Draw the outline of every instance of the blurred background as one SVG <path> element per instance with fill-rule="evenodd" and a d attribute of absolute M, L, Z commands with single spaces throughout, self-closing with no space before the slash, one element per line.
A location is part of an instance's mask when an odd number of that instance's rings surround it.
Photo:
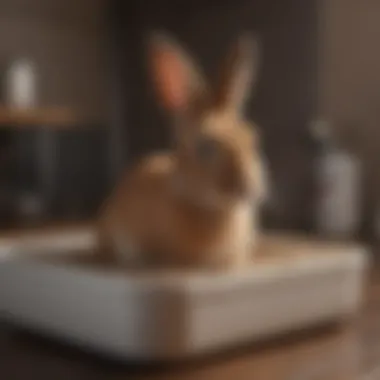
<path fill-rule="evenodd" d="M 272 190 L 270 199 L 263 212 L 264 228 L 310 232 L 369 243 L 375 249 L 378 245 L 380 226 L 380 154 L 380 52 L 378 45 L 380 34 L 380 2 L 372 0 L 196 0 L 189 1 L 157 0 L 0 0 L 0 227 L 3 231 L 55 224 L 91 221 L 105 197 L 126 169 L 142 156 L 154 150 L 170 146 L 171 138 L 166 118 L 157 103 L 147 71 L 144 43 L 149 31 L 160 29 L 172 34 L 191 51 L 209 76 L 214 72 L 230 43 L 243 31 L 254 31 L 261 41 L 261 64 L 258 83 L 247 108 L 248 116 L 257 122 L 263 135 L 264 152 L 268 160 Z M 251 379 L 255 368 L 274 368 L 265 357 L 252 366 L 252 357 L 247 357 L 215 370 L 214 379 L 227 371 L 230 380 L 240 367 L 244 378 Z M 14 352 L 9 364 L 13 370 L 28 371 L 29 366 L 19 366 L 18 361 L 45 368 L 46 353 L 35 354 L 35 345 L 24 345 L 40 362 L 35 365 L 16 343 L 5 343 L 5 352 Z M 371 305 L 371 316 L 364 314 L 360 338 L 370 346 L 378 326 L 380 307 Z M 65 374 L 70 362 L 58 354 L 51 368 L 58 363 Z M 378 301 L 380 288 L 377 283 L 369 298 Z M 377 338 L 373 363 L 378 364 L 380 345 Z M 290 362 L 290 356 L 280 354 L 281 363 Z M 338 337 L 339 349 L 347 344 Z M 329 352 L 320 344 L 322 354 Z"/>
<path fill-rule="evenodd" d="M 133 2 L 97 0 L 0 0 L 0 71 L 2 102 L 0 109 L 0 168 L 0 215 L 2 227 L 21 226 L 50 221 L 87 219 L 93 216 L 102 200 L 124 169 L 142 155 L 155 149 L 168 146 L 170 139 L 169 128 L 152 92 L 145 65 L 144 40 L 148 32 L 154 29 L 163 29 L 173 34 L 191 50 L 208 73 L 212 73 L 230 42 L 243 30 L 255 31 L 261 40 L 262 62 L 259 83 L 248 107 L 248 114 L 260 125 L 271 172 L 273 193 L 265 218 L 266 225 L 281 228 L 309 230 L 315 228 L 315 210 L 320 200 L 321 188 L 315 166 L 315 158 L 322 153 L 310 134 L 310 126 L 319 121 L 328 122 L 338 135 L 340 143 L 360 160 L 360 197 L 356 197 L 355 235 L 366 240 L 375 241 L 378 182 L 378 120 L 380 116 L 379 71 L 377 67 L 380 57 L 376 46 L 380 28 L 378 18 L 380 3 L 368 0 L 287 0 L 271 2 L 260 0 L 174 2 L 166 0 Z"/>

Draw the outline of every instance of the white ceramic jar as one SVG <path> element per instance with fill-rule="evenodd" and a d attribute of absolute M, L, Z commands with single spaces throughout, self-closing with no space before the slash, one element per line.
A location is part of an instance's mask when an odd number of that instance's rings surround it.
<path fill-rule="evenodd" d="M 4 96 L 6 105 L 13 108 L 20 108 L 22 109 L 35 107 L 36 103 L 36 72 L 34 63 L 31 60 L 22 58 L 14 61 L 10 64 L 5 74 L 5 87 Z"/>
<path fill-rule="evenodd" d="M 316 138 L 320 141 L 321 147 L 316 162 L 316 171 L 318 191 L 318 195 L 316 207 L 316 219 L 317 229 L 321 234 L 345 238 L 349 238 L 356 233 L 359 227 L 361 216 L 360 200 L 361 192 L 361 178 L 362 170 L 360 160 L 354 155 L 342 148 L 334 138 L 331 126 L 327 123 L 322 121 L 315 125 L 314 133 Z"/>

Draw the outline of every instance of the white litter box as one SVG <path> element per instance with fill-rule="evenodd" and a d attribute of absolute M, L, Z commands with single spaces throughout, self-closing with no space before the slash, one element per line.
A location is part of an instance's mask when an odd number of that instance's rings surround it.
<path fill-rule="evenodd" d="M 94 242 L 91 230 L 79 230 L 14 239 L 0 239 L 0 297 L 0 311 L 2 316 L 28 328 L 46 333 L 74 344 L 120 358 L 144 360 L 171 360 L 215 351 L 326 322 L 342 320 L 351 317 L 359 310 L 366 277 L 367 253 L 361 246 L 315 242 L 300 237 L 264 236 L 257 261 L 241 273 L 132 273 L 85 263 L 90 257 L 86 250 Z"/>

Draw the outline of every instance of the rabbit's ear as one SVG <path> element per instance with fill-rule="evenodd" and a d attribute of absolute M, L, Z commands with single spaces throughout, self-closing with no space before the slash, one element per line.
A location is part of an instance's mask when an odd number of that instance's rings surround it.
<path fill-rule="evenodd" d="M 240 112 L 245 103 L 256 80 L 259 63 L 259 42 L 257 38 L 249 34 L 240 36 L 231 49 L 221 69 L 220 75 L 216 84 L 215 95 L 215 107 L 228 108 Z"/>
<path fill-rule="evenodd" d="M 160 101 L 166 110 L 177 113 L 182 113 L 186 111 L 191 107 L 193 102 L 197 100 L 205 90 L 205 85 L 202 77 L 197 68 L 190 58 L 174 40 L 163 34 L 156 33 L 151 36 L 150 43 L 150 61 L 153 77 Z"/>

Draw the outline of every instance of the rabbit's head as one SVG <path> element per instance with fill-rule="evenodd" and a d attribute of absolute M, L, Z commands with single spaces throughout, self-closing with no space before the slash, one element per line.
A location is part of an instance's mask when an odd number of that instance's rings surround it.
<path fill-rule="evenodd" d="M 172 117 L 178 162 L 178 172 L 177 179 L 181 189 L 195 197 L 214 203 L 223 204 L 240 200 L 261 200 L 265 194 L 266 183 L 258 131 L 256 126 L 244 117 L 243 108 L 255 81 L 258 62 L 258 42 L 249 35 L 244 35 L 237 40 L 223 63 L 213 86 L 207 84 L 199 68 L 182 48 L 172 38 L 156 33 L 150 41 L 149 57 L 155 85 L 160 102 Z"/>

